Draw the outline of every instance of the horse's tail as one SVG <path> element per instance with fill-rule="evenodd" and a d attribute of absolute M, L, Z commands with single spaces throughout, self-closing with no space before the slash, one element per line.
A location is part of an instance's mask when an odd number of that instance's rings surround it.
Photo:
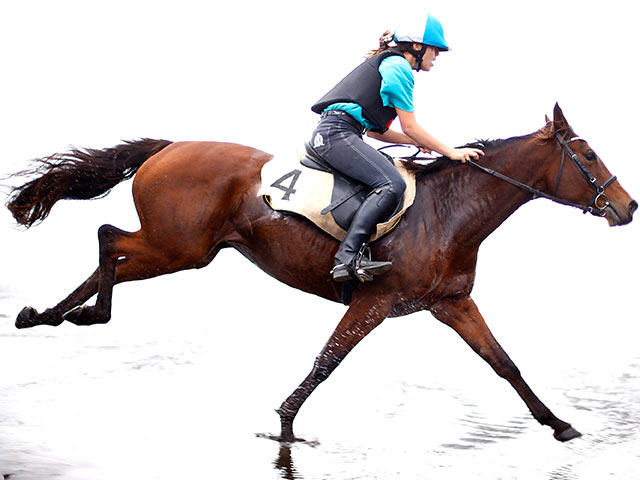
<path fill-rule="evenodd" d="M 27 170 L 16 173 L 12 177 L 25 176 L 34 178 L 21 186 L 12 188 L 6 205 L 18 223 L 28 228 L 46 219 L 56 201 L 63 199 L 91 199 L 107 195 L 115 185 L 133 176 L 141 165 L 150 157 L 172 143 L 166 140 L 141 139 L 137 141 L 129 141 L 115 147 L 101 150 L 93 149 L 72 149 L 69 153 L 57 154 L 44 158 L 34 160 L 35 165 Z"/>

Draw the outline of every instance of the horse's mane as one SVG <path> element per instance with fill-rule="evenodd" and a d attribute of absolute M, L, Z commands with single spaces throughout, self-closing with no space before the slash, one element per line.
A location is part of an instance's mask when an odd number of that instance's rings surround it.
<path fill-rule="evenodd" d="M 505 139 L 477 139 L 476 141 L 463 145 L 458 148 L 477 148 L 485 151 L 485 158 L 490 157 L 492 153 L 496 150 L 521 140 L 533 136 L 542 141 L 545 141 L 554 137 L 556 131 L 552 122 L 549 122 L 546 126 L 534 133 L 529 135 L 512 137 Z M 404 162 L 407 170 L 416 176 L 416 180 L 420 181 L 426 177 L 446 169 L 459 167 L 463 164 L 442 156 L 428 163 L 422 163 L 409 159 Z"/>
<path fill-rule="evenodd" d="M 456 168 L 462 165 L 460 162 L 451 160 L 447 157 L 441 156 L 428 163 L 423 163 L 410 160 L 405 161 L 405 165 L 408 171 L 415 174 L 417 181 L 448 168 Z M 457 148 L 476 148 L 485 152 L 485 157 L 488 157 L 493 151 L 516 141 L 520 140 L 525 137 L 513 137 L 506 139 L 477 139 L 476 141 L 463 145 Z"/>

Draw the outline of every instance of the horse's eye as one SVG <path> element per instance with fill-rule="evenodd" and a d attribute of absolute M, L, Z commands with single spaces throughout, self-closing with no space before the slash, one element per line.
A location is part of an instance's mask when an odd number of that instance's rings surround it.
<path fill-rule="evenodd" d="M 585 159 L 590 162 L 592 162 L 596 161 L 597 158 L 594 152 L 590 151 L 586 153 L 585 154 Z"/>

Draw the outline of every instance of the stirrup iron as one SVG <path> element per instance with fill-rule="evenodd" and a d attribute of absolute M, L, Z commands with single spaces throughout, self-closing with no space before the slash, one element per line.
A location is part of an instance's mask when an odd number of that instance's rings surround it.
<path fill-rule="evenodd" d="M 362 283 L 374 280 L 374 276 L 384 273 L 390 269 L 393 263 L 386 261 L 373 261 L 371 257 L 371 251 L 367 244 L 363 244 L 354 259 L 353 264 L 354 276 Z"/>

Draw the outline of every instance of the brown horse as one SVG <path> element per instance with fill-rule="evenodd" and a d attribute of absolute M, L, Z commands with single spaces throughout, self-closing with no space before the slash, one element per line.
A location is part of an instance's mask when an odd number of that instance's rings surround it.
<path fill-rule="evenodd" d="M 39 166 L 30 172 L 35 178 L 14 190 L 7 204 L 18 222 L 28 227 L 44 219 L 56 201 L 63 198 L 90 198 L 106 194 L 114 185 L 138 172 L 133 183 L 133 195 L 142 228 L 133 234 L 106 224 L 99 229 L 99 267 L 85 282 L 56 306 L 41 313 L 27 306 L 19 315 L 15 326 L 58 325 L 67 320 L 81 326 L 109 322 L 114 284 L 146 278 L 207 265 L 223 247 L 233 247 L 273 277 L 293 287 L 333 301 L 341 301 L 341 289 L 328 275 L 339 243 L 300 217 L 271 210 L 259 195 L 261 167 L 273 156 L 249 147 L 227 143 L 142 140 L 103 150 L 78 150 L 41 160 Z M 628 224 L 637 206 L 585 141 L 576 137 L 557 104 L 553 120 L 535 134 L 485 143 L 481 165 L 465 165 L 442 158 L 429 166 L 412 164 L 418 183 L 415 203 L 393 233 L 371 244 L 374 256 L 394 261 L 392 271 L 356 289 L 347 311 L 313 365 L 311 372 L 278 409 L 281 421 L 280 440 L 294 441 L 293 421 L 304 402 L 366 335 L 385 319 L 426 309 L 456 332 L 516 390 L 538 422 L 551 427 L 557 440 L 565 441 L 580 435 L 571 425 L 557 418 L 534 394 L 514 364 L 490 332 L 470 295 L 474 282 L 478 249 L 483 240 L 523 204 L 537 196 L 545 196 L 606 218 L 610 226 Z M 95 306 L 82 306 L 97 292 Z"/>

